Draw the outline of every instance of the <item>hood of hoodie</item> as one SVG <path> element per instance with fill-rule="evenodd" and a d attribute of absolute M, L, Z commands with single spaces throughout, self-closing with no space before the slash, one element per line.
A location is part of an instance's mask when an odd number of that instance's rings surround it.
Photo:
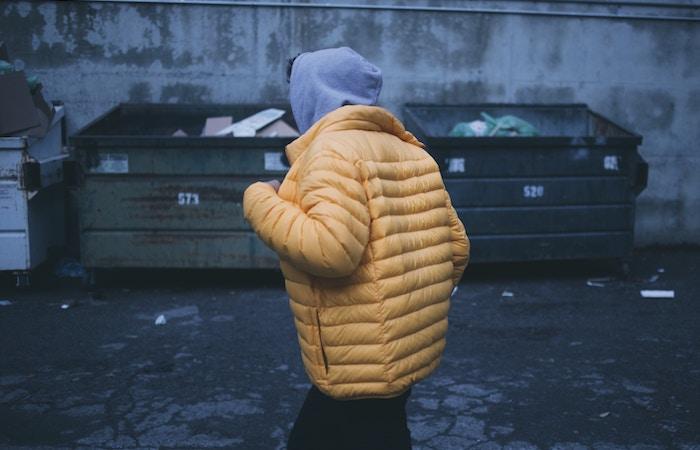
<path fill-rule="evenodd" d="M 382 86 L 382 71 L 349 47 L 341 47 L 300 54 L 293 63 L 290 81 L 290 101 L 293 114 L 300 133 L 305 133 L 315 123 L 327 114 L 345 105 L 376 105 Z"/>

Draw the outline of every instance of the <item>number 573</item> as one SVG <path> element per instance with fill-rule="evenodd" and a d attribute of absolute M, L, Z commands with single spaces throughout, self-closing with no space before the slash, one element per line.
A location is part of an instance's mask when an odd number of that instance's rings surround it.
<path fill-rule="evenodd" d="M 182 206 L 189 205 L 199 205 L 199 193 L 183 192 L 179 192 L 178 195 L 178 204 Z"/>

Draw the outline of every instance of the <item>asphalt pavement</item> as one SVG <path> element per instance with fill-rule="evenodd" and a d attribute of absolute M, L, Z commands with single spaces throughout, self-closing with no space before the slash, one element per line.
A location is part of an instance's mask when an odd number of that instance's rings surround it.
<path fill-rule="evenodd" d="M 309 385 L 300 360 L 297 341 L 280 274 L 275 271 L 221 271 L 213 272 L 125 271 L 108 274 L 101 289 L 89 294 L 69 280 L 53 280 L 49 273 L 28 290 L 14 290 L 10 276 L 0 280 L 0 449 L 107 448 L 181 448 L 282 449 Z M 447 351 L 435 375 L 415 386 L 409 404 L 409 422 L 415 449 L 597 449 L 700 449 L 700 248 L 639 250 L 628 278 L 611 275 L 609 267 L 596 262 L 504 265 L 470 268 L 452 302 Z M 674 299 L 642 299 L 641 289 L 675 290 Z M 161 314 L 166 323 L 155 325 Z"/>

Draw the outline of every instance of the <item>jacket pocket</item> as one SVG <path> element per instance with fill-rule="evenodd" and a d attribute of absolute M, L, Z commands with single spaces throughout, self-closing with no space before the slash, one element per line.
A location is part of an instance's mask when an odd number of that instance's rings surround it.
<path fill-rule="evenodd" d="M 326 375 L 328 374 L 329 368 L 328 362 L 326 354 L 323 343 L 321 328 L 321 324 L 320 313 L 318 309 L 316 309 L 316 318 L 317 324 L 318 340 L 322 359 L 325 370 Z"/>

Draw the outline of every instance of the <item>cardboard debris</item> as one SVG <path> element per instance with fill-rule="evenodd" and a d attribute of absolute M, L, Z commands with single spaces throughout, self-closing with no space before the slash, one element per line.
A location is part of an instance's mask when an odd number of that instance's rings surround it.
<path fill-rule="evenodd" d="M 186 132 L 181 129 L 177 129 L 172 135 L 172 136 L 177 137 L 187 137 L 188 135 Z"/>
<path fill-rule="evenodd" d="M 54 117 L 55 110 L 43 97 L 41 84 L 34 79 L 33 83 L 37 83 L 31 90 L 28 80 L 23 71 L 14 71 L 0 75 L 0 136 L 30 136 L 39 138 L 44 136 L 48 131 Z M 0 42 L 0 60 L 10 63 L 11 57 L 4 42 Z"/>
<path fill-rule="evenodd" d="M 206 119 L 206 122 L 201 135 L 204 136 L 215 136 L 219 135 L 220 131 L 227 128 L 232 124 L 233 118 L 230 116 L 223 116 L 221 117 L 210 117 Z"/>
<path fill-rule="evenodd" d="M 4 136 L 28 130 L 41 125 L 38 109 L 35 107 L 24 72 L 20 71 L 0 75 L 0 136 Z"/>
<path fill-rule="evenodd" d="M 667 298 L 671 299 L 675 298 L 675 290 L 641 290 L 640 293 L 643 298 Z"/>
<path fill-rule="evenodd" d="M 258 137 L 266 137 L 273 138 L 277 137 L 284 138 L 295 137 L 299 137 L 298 131 L 284 121 L 280 119 L 258 131 L 256 135 Z"/>
<path fill-rule="evenodd" d="M 263 128 L 284 116 L 285 112 L 284 110 L 270 108 L 252 115 L 223 129 L 221 129 L 215 134 L 218 136 L 224 136 L 232 134 L 236 137 L 255 137 L 257 131 Z"/>

